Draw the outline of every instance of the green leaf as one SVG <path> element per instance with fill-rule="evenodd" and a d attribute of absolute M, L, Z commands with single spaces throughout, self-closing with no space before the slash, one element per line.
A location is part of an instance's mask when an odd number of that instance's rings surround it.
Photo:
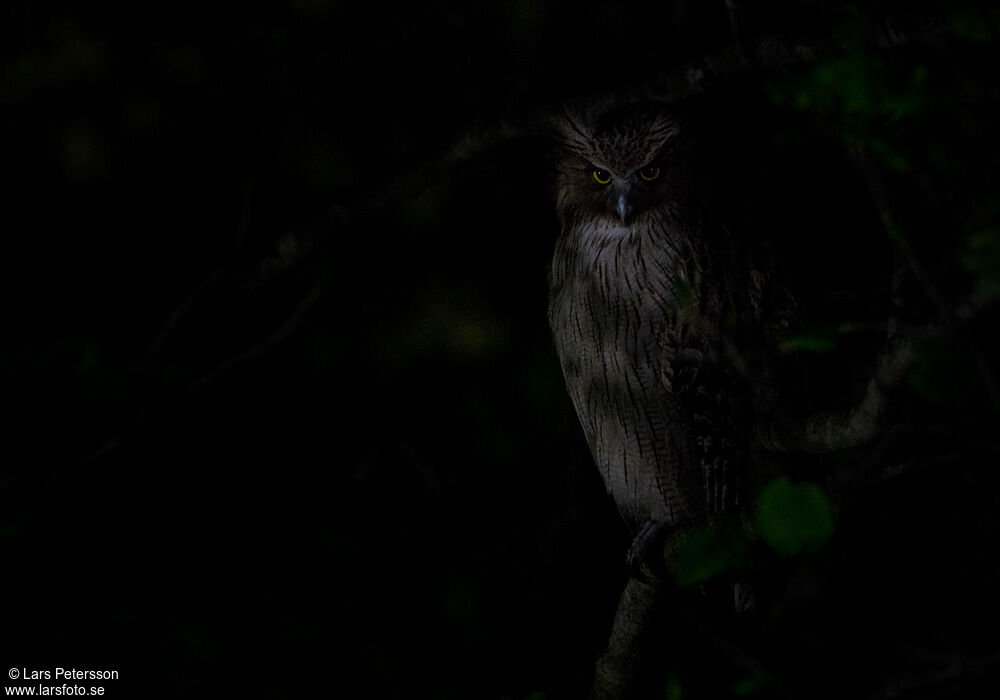
<path fill-rule="evenodd" d="M 780 477 L 763 488 L 758 498 L 756 512 L 756 524 L 759 535 L 775 551 L 785 556 L 792 556 L 804 551 L 814 550 L 822 546 L 833 533 L 833 509 L 828 497 L 818 484 L 811 482 L 794 483 L 787 477 Z"/>
<path fill-rule="evenodd" d="M 929 69 L 923 64 L 907 70 L 894 69 L 879 57 L 860 53 L 852 53 L 848 56 L 818 63 L 810 71 L 774 80 L 767 85 L 768 96 L 774 103 L 789 105 L 795 109 L 820 114 L 837 116 L 857 124 L 867 123 L 874 119 L 883 122 L 895 122 L 918 114 L 925 104 Z"/>
<path fill-rule="evenodd" d="M 811 333 L 794 336 L 781 340 L 778 344 L 779 349 L 783 352 L 791 352 L 800 350 L 818 352 L 827 352 L 835 348 L 835 340 L 830 336 L 818 333 Z"/>
<path fill-rule="evenodd" d="M 995 299 L 1000 297 L 1000 232 L 996 229 L 986 229 L 968 237 L 964 247 L 959 254 L 960 263 L 973 278 L 980 294 L 989 299 Z"/>
<path fill-rule="evenodd" d="M 955 36 L 973 45 L 988 45 L 993 39 L 990 17 L 982 12 L 970 9 L 966 9 L 954 13 L 949 20 L 950 29 Z"/>
<path fill-rule="evenodd" d="M 682 586 L 689 586 L 703 583 L 726 571 L 738 567 L 746 558 L 746 544 L 737 526 L 731 523 L 721 523 L 707 528 L 695 530 L 685 536 L 678 548 L 671 563 L 671 571 L 678 584 Z"/>
<path fill-rule="evenodd" d="M 928 341 L 919 346 L 917 352 L 917 364 L 908 381 L 910 388 L 932 404 L 947 408 L 958 408 L 970 400 L 978 389 L 982 380 L 978 372 L 979 363 L 975 353 L 966 344 L 953 341 Z"/>
<path fill-rule="evenodd" d="M 771 676 L 758 674 L 758 675 L 749 676 L 735 683 L 732 688 L 733 695 L 750 695 L 758 692 L 773 682 L 774 678 Z"/>
<path fill-rule="evenodd" d="M 663 700 L 682 700 L 684 695 L 682 686 L 679 680 L 676 676 L 671 676 L 667 681 L 663 694 Z"/>

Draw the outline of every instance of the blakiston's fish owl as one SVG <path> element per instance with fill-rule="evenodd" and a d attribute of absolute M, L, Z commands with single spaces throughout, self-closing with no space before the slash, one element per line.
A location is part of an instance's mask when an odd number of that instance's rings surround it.
<path fill-rule="evenodd" d="M 760 330 L 768 274 L 712 214 L 707 194 L 712 178 L 699 158 L 700 140 L 690 132 L 697 125 L 662 106 L 648 103 L 622 106 L 593 115 L 567 113 L 558 123 L 556 202 L 562 229 L 551 266 L 549 319 L 567 386 L 594 459 L 623 518 L 641 536 L 710 521 L 745 498 L 746 426 L 751 399 L 732 361 Z"/>

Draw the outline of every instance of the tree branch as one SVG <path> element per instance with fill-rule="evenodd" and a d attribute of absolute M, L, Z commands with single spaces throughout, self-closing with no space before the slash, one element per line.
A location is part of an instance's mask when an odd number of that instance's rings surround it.
<path fill-rule="evenodd" d="M 666 613 L 686 625 L 687 630 L 737 667 L 755 676 L 763 676 L 763 670 L 759 661 L 724 634 L 701 606 L 691 604 L 689 597 L 683 596 L 672 582 L 661 580 L 644 561 L 641 566 L 642 579 L 629 577 L 618 604 L 606 651 L 597 662 L 590 700 L 625 700 L 632 697 L 632 692 L 644 655 L 648 635 L 655 625 L 657 616 Z M 681 529 L 667 537 L 662 548 L 662 570 L 669 571 L 690 530 Z"/>
<path fill-rule="evenodd" d="M 795 423 L 785 418 L 773 425 L 759 426 L 757 440 L 763 448 L 773 451 L 797 451 L 816 454 L 840 451 L 868 443 L 880 436 L 895 408 L 891 395 L 904 383 L 915 363 L 914 341 L 910 338 L 897 337 L 887 339 L 876 369 L 866 388 L 865 394 L 855 406 L 844 411 L 821 413 Z"/>
<path fill-rule="evenodd" d="M 317 284 L 302 298 L 289 317 L 276 329 L 257 343 L 250 346 L 225 359 L 195 380 L 174 392 L 156 399 L 138 413 L 121 429 L 103 442 L 100 447 L 82 459 L 66 465 L 52 472 L 49 478 L 51 484 L 55 484 L 85 471 L 119 449 L 145 424 L 152 418 L 181 399 L 201 391 L 237 367 L 263 354 L 282 342 L 293 333 L 307 312 L 320 297 L 322 289 Z"/>
<path fill-rule="evenodd" d="M 590 700 L 623 700 L 630 697 L 643 654 L 644 641 L 653 623 L 656 611 L 664 594 L 664 584 L 654 581 L 644 581 L 630 577 L 626 583 L 616 613 L 606 652 L 597 662 Z"/>

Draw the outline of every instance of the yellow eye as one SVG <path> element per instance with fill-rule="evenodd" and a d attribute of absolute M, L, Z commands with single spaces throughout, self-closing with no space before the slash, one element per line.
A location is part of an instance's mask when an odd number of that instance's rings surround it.
<path fill-rule="evenodd" d="M 596 182 L 602 185 L 606 185 L 610 182 L 611 176 L 607 171 L 600 169 L 595 169 L 593 172 L 593 177 Z"/>
<path fill-rule="evenodd" d="M 645 167 L 640 170 L 640 175 L 644 180 L 649 181 L 655 180 L 660 174 L 660 170 L 658 166 L 650 165 Z"/>

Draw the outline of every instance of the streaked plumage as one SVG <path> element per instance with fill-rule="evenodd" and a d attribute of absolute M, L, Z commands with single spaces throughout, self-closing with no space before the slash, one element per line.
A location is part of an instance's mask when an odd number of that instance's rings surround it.
<path fill-rule="evenodd" d="M 595 115 L 568 114 L 558 123 L 560 150 L 557 162 L 556 203 L 562 229 L 551 265 L 549 318 L 567 386 L 597 466 L 624 519 L 635 533 L 651 520 L 674 528 L 704 521 L 740 503 L 745 486 L 747 398 L 727 359 L 760 318 L 764 278 L 723 225 L 711 217 L 704 195 L 704 169 L 698 162 L 697 144 L 684 120 L 659 105 L 640 104 L 621 107 Z M 600 184 L 606 173 L 612 177 L 607 185 Z M 649 174 L 658 173 L 651 182 L 639 172 Z"/>

